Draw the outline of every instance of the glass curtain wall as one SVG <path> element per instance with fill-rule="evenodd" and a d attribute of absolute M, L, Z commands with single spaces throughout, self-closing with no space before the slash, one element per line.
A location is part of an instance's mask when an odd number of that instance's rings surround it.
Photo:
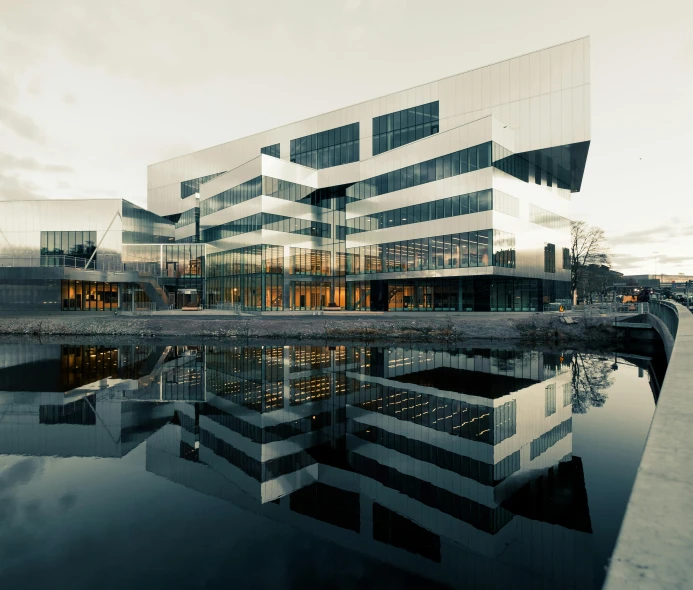
<path fill-rule="evenodd" d="M 433 102 L 373 118 L 373 152 L 374 156 L 439 132 L 439 101 Z"/>
<path fill-rule="evenodd" d="M 207 305 L 211 307 L 238 306 L 245 309 L 267 311 L 283 310 L 284 256 L 284 246 L 258 245 L 222 252 L 217 252 L 207 256 Z"/>
<path fill-rule="evenodd" d="M 97 235 L 96 231 L 41 231 L 41 240 L 40 253 L 42 257 L 41 264 L 44 266 L 61 266 L 68 265 L 64 257 L 66 256 L 78 259 L 88 260 L 96 249 L 97 241 Z M 96 254 L 93 259 L 96 260 Z"/>
<path fill-rule="evenodd" d="M 365 246 L 349 249 L 347 267 L 349 275 L 388 272 L 401 272 L 457 268 L 481 267 L 495 265 L 496 261 L 493 256 L 495 230 L 479 230 L 479 231 L 387 243 L 374 246 Z M 508 249 L 501 255 L 500 250 L 497 262 L 507 267 L 514 263 L 514 236 L 503 231 L 503 246 Z M 375 262 L 372 258 L 380 256 L 380 260 Z"/>
<path fill-rule="evenodd" d="M 68 280 L 61 280 L 61 309 L 64 311 L 110 311 L 119 309 L 119 289 L 124 284 L 101 282 L 82 281 Z"/>

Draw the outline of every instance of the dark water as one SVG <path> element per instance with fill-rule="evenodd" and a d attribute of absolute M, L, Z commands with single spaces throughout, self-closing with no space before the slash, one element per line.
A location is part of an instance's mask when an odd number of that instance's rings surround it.
<path fill-rule="evenodd" d="M 654 410 L 651 365 L 646 356 L 479 349 L 384 348 L 364 346 L 80 346 L 0 344 L 0 588 L 357 588 L 599 588 L 617 535 Z"/>

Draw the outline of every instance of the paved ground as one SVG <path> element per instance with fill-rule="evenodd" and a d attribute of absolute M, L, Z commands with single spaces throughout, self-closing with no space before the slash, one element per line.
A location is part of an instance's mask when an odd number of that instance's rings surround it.
<path fill-rule="evenodd" d="M 576 317 L 575 324 L 566 324 L 558 314 L 512 313 L 362 313 L 327 312 L 322 315 L 284 313 L 260 315 L 237 315 L 221 312 L 166 312 L 136 316 L 110 313 L 57 313 L 0 315 L 0 334 L 57 335 L 129 335 L 143 337 L 193 336 L 235 338 L 258 338 L 288 340 L 411 341 L 458 341 L 470 339 L 560 341 L 607 341 L 615 339 L 616 333 L 612 327 L 613 317 Z"/>

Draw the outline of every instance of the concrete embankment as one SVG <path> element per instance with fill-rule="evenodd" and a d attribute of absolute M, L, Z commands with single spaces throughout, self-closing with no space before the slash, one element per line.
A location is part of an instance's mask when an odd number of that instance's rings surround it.
<path fill-rule="evenodd" d="M 683 306 L 677 305 L 675 311 L 677 318 L 675 335 L 667 369 L 643 455 L 606 580 L 605 590 L 637 589 L 646 590 L 693 587 L 693 450 L 690 432 L 693 422 L 693 317 Z"/>
<path fill-rule="evenodd" d="M 431 341 L 454 342 L 465 340 L 512 340 L 534 342 L 616 342 L 620 336 L 613 326 L 614 317 L 576 317 L 572 324 L 555 314 L 479 313 L 468 314 L 446 313 L 330 315 L 264 315 L 252 316 L 212 315 L 198 312 L 189 314 L 138 316 L 79 313 L 68 314 L 0 316 L 0 335 L 69 336 L 132 336 L 144 338 L 153 337 L 184 337 L 189 336 L 210 338 L 293 340 L 318 340 L 335 342 L 356 341 L 396 342 L 400 341 L 423 342 Z"/>

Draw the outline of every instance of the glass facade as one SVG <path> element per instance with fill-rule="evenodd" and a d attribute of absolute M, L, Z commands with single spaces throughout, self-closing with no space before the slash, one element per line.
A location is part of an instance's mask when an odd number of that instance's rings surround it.
<path fill-rule="evenodd" d="M 545 303 L 560 300 L 568 300 L 570 296 L 570 282 L 520 278 L 484 277 L 454 277 L 450 278 L 408 278 L 400 279 L 351 281 L 347 282 L 347 310 L 393 311 L 543 311 Z"/>
<path fill-rule="evenodd" d="M 299 275 L 331 276 L 331 256 L 330 251 L 300 248 L 290 248 L 290 259 L 291 263 L 290 270 L 290 274 Z"/>
<path fill-rule="evenodd" d="M 305 166 L 317 169 L 321 169 L 359 161 L 359 139 L 360 135 L 359 122 L 290 140 L 290 161 Z"/>
<path fill-rule="evenodd" d="M 201 235 L 202 242 L 210 242 L 264 229 L 274 231 L 317 237 L 329 238 L 331 234 L 331 228 L 329 223 L 325 223 L 265 213 L 259 213 L 245 218 L 202 230 Z"/>
<path fill-rule="evenodd" d="M 180 194 L 182 200 L 194 194 L 199 192 L 201 185 L 225 173 L 226 172 L 222 172 L 191 179 L 180 183 Z"/>
<path fill-rule="evenodd" d="M 41 242 L 40 249 L 41 256 L 49 256 L 53 255 L 62 256 L 69 256 L 84 259 L 89 259 L 96 249 L 97 241 L 97 231 L 40 231 L 40 238 Z M 50 266 L 50 258 L 46 261 Z"/>
<path fill-rule="evenodd" d="M 570 229 L 572 223 L 568 219 L 529 203 L 529 218 L 530 222 L 540 225 L 549 229 L 566 230 Z"/>
<path fill-rule="evenodd" d="M 494 209 L 494 191 L 488 189 L 464 194 L 374 214 L 348 219 L 346 231 L 347 235 L 357 233 L 390 227 L 394 227 L 469 214 Z M 513 197 L 508 197 L 516 201 Z"/>
<path fill-rule="evenodd" d="M 346 197 L 349 202 L 373 197 L 455 176 L 491 166 L 492 141 L 465 149 L 457 151 L 419 163 L 349 185 L 346 190 Z"/>
<path fill-rule="evenodd" d="M 158 281 L 175 300 L 171 302 L 179 307 L 194 300 L 202 301 L 204 293 L 205 269 L 205 245 L 194 243 L 178 243 L 163 245 L 156 244 L 126 245 L 123 249 L 123 266 L 125 270 L 139 272 L 156 277 Z"/>
<path fill-rule="evenodd" d="M 258 245 L 207 255 L 207 301 L 210 306 L 230 304 L 253 310 L 283 310 L 283 305 L 284 247 L 264 245 Z"/>
<path fill-rule="evenodd" d="M 61 280 L 61 309 L 64 311 L 109 311 L 118 309 L 119 303 L 119 284 L 115 283 L 69 280 Z"/>
<path fill-rule="evenodd" d="M 262 177 L 259 176 L 241 184 L 226 190 L 200 202 L 200 214 L 202 217 L 231 206 L 236 205 L 261 195 L 262 193 Z"/>
<path fill-rule="evenodd" d="M 439 132 L 439 101 L 433 102 L 373 118 L 372 136 L 374 156 Z"/>
<path fill-rule="evenodd" d="M 278 143 L 272 145 L 261 148 L 261 154 L 268 155 L 276 158 L 280 158 L 280 144 Z"/>
<path fill-rule="evenodd" d="M 514 256 L 507 253 L 513 245 L 513 236 L 504 232 L 501 238 L 502 250 L 494 250 L 494 230 L 481 230 L 455 234 L 350 248 L 347 252 L 347 274 L 354 275 L 359 274 L 415 271 L 490 266 L 495 265 L 494 253 L 498 255 L 498 262 L 507 268 Z"/>
<path fill-rule="evenodd" d="M 174 233 L 175 227 L 174 223 L 149 211 L 124 200 L 122 203 L 122 244 L 157 243 L 163 243 L 174 242 L 175 238 Z"/>

